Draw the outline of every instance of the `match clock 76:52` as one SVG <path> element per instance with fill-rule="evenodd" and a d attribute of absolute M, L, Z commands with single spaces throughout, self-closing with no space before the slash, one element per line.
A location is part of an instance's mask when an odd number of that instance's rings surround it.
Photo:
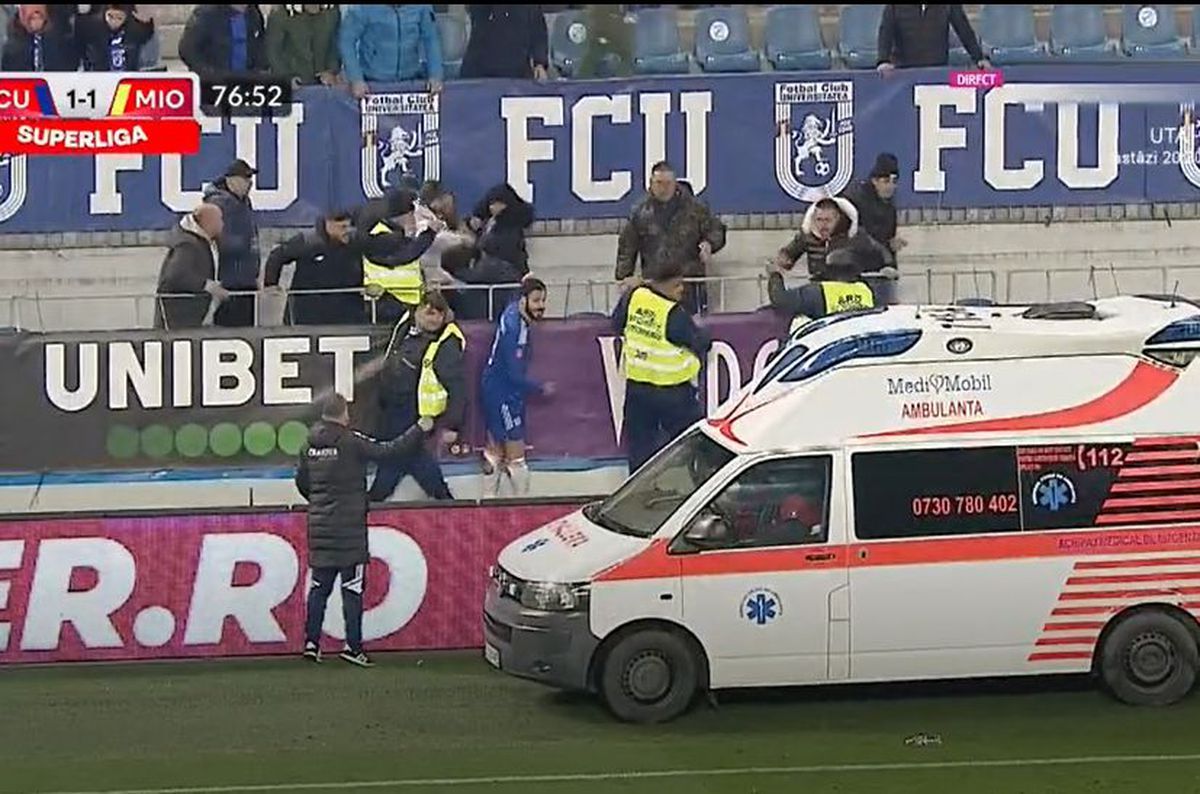
<path fill-rule="evenodd" d="M 290 113 L 292 100 L 292 86 L 289 80 L 264 77 L 242 79 L 202 80 L 200 104 L 202 112 L 211 116 L 285 116 Z"/>

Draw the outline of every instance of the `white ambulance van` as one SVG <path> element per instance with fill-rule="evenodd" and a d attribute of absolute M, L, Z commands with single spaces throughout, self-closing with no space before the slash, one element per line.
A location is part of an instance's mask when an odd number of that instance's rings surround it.
<path fill-rule="evenodd" d="M 493 568 L 483 613 L 487 661 L 509 673 L 560 687 L 598 692 L 619 719 L 648 722 L 679 716 L 702 689 L 1094 672 L 1117 698 L 1135 704 L 1168 705 L 1190 692 L 1200 666 L 1200 382 L 1200 305 L 1170 298 L 1122 297 L 1085 303 L 1024 307 L 897 307 L 822 319 L 798 330 L 760 376 L 711 416 L 670 444 L 606 499 L 531 533 L 504 548 Z"/>

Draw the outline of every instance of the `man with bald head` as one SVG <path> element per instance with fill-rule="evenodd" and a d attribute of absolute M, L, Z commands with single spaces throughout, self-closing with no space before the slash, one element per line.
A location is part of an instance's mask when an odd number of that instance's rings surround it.
<path fill-rule="evenodd" d="M 199 327 L 204 324 L 211 305 L 219 305 L 229 294 L 216 279 L 217 243 L 223 229 L 223 213 L 219 206 L 209 203 L 201 203 L 191 212 L 184 216 L 172 233 L 158 279 L 155 318 L 155 327 L 170 330 Z"/>

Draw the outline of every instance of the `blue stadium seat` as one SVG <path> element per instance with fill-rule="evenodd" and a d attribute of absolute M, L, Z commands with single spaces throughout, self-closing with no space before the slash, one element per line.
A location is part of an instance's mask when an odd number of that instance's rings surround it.
<path fill-rule="evenodd" d="M 549 32 L 550 57 L 551 63 L 561 76 L 568 77 L 574 76 L 586 52 L 589 35 L 586 12 L 579 10 L 566 10 L 553 15 Z"/>
<path fill-rule="evenodd" d="M 842 8 L 839 25 L 839 53 L 849 68 L 875 68 L 878 60 L 878 31 L 884 5 L 849 5 Z"/>
<path fill-rule="evenodd" d="M 951 26 L 949 37 L 950 50 L 949 57 L 949 62 L 951 66 L 967 67 L 975 66 L 973 61 L 963 45 L 956 31 Z"/>
<path fill-rule="evenodd" d="M 436 17 L 439 30 L 442 49 L 443 66 L 446 79 L 454 79 L 459 76 L 467 45 L 468 34 L 466 21 L 463 17 L 452 14 L 440 14 Z"/>
<path fill-rule="evenodd" d="M 979 16 L 978 32 L 984 51 L 995 66 L 1044 62 L 1049 56 L 1048 50 L 1036 40 L 1033 11 L 1029 5 L 1008 5 L 991 4 L 983 6 Z"/>
<path fill-rule="evenodd" d="M 641 8 L 636 16 L 633 52 L 634 71 L 640 74 L 685 74 L 690 72 L 691 63 L 688 54 L 682 51 L 678 25 L 677 9 L 673 7 Z"/>
<path fill-rule="evenodd" d="M 1077 61 L 1095 61 L 1110 60 L 1120 54 L 1117 48 L 1109 43 L 1103 12 L 1099 5 L 1089 4 L 1056 4 L 1053 8 L 1051 19 L 1051 50 L 1058 58 Z"/>
<path fill-rule="evenodd" d="M 785 71 L 808 70 L 826 70 L 832 66 L 832 53 L 823 42 L 817 6 L 813 4 L 770 7 L 766 12 L 765 25 L 765 46 L 767 58 L 776 70 Z"/>
<path fill-rule="evenodd" d="M 1134 58 L 1154 60 L 1180 59 L 1188 57 L 1189 45 L 1179 34 L 1174 5 L 1125 5 L 1123 9 L 1122 28 L 1122 43 L 1125 54 Z"/>
<path fill-rule="evenodd" d="M 695 57 L 701 68 L 707 72 L 755 72 L 761 69 L 760 55 L 751 46 L 749 21 L 744 6 L 717 6 L 698 10 L 695 14 Z"/>

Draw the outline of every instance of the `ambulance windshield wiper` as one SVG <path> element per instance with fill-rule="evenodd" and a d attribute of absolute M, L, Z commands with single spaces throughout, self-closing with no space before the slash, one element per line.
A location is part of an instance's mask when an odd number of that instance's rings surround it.
<path fill-rule="evenodd" d="M 645 537 L 645 535 L 622 523 L 608 516 L 602 504 L 597 504 L 584 509 L 585 517 L 603 528 L 618 534 L 636 537 Z"/>

